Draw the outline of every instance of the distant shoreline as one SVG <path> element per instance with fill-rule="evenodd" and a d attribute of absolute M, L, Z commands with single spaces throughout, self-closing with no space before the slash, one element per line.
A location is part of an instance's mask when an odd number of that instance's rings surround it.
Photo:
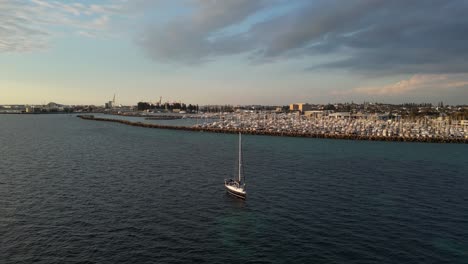
<path fill-rule="evenodd" d="M 0 114 L 11 115 L 40 115 L 57 114 L 77 114 L 73 112 L 44 112 L 46 113 L 39 112 L 35 113 L 35 112 L 26 113 L 18 112 L 0 112 Z"/>
<path fill-rule="evenodd" d="M 468 139 L 458 138 L 427 138 L 422 137 L 418 138 L 414 137 L 386 136 L 374 136 L 352 135 L 328 134 L 305 133 L 291 132 L 258 131 L 243 129 L 232 129 L 210 128 L 179 126 L 156 124 L 152 124 L 107 118 L 97 118 L 91 115 L 78 115 L 77 117 L 86 120 L 120 123 L 126 125 L 139 127 L 163 129 L 206 132 L 215 133 L 236 134 L 240 132 L 244 134 L 255 135 L 278 136 L 311 138 L 334 139 L 356 140 L 375 141 L 409 142 L 432 143 L 445 143 L 468 144 Z"/>

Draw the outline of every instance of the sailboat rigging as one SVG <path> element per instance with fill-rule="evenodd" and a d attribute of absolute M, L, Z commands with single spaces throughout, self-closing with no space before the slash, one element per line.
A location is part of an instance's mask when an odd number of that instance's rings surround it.
<path fill-rule="evenodd" d="M 239 133 L 239 151 L 238 172 L 238 178 L 236 179 L 225 179 L 225 187 L 228 193 L 242 199 L 246 199 L 245 182 L 245 176 L 243 172 L 242 155 L 242 140 L 241 133 Z"/>

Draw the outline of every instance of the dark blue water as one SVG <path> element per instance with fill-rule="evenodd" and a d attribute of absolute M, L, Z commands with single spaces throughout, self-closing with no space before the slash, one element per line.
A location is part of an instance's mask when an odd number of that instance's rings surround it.
<path fill-rule="evenodd" d="M 468 263 L 468 145 L 371 142 L 248 136 L 244 137 L 248 200 L 244 202 L 228 196 L 223 189 L 223 178 L 236 174 L 237 136 L 231 135 L 150 129 L 126 126 L 119 124 L 81 120 L 67 115 L 20 116 L 0 115 L 0 263 L 298 263 Z"/>

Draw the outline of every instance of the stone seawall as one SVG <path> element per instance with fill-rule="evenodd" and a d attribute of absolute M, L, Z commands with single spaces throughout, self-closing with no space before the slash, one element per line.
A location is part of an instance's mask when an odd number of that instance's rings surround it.
<path fill-rule="evenodd" d="M 91 115 L 80 115 L 76 117 L 86 120 L 101 121 L 119 123 L 132 126 L 150 128 L 165 129 L 191 131 L 236 134 L 240 132 L 243 134 L 256 135 L 278 136 L 299 137 L 333 139 L 359 140 L 378 141 L 414 142 L 435 143 L 449 143 L 468 144 L 468 139 L 458 138 L 438 138 L 410 137 L 388 136 L 373 136 L 353 135 L 331 134 L 304 133 L 294 132 L 257 131 L 245 129 L 233 129 L 211 128 L 176 126 L 157 124 L 151 124 L 106 118 L 97 118 Z"/>

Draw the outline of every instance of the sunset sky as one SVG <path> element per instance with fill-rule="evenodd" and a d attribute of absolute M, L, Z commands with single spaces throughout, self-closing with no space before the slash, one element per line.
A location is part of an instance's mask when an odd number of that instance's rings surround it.
<path fill-rule="evenodd" d="M 135 104 L 139 101 L 157 101 L 161 95 L 164 101 L 178 101 L 201 104 L 263 104 L 280 105 L 296 102 L 320 103 L 377 101 L 390 103 L 443 101 L 450 104 L 468 104 L 468 0 L 431 0 L 409 1 L 367 0 L 346 1 L 326 0 L 78 0 L 71 1 L 21 0 L 0 0 L 0 104 L 40 104 L 52 101 L 65 104 L 103 104 L 117 94 L 117 104 Z"/>

